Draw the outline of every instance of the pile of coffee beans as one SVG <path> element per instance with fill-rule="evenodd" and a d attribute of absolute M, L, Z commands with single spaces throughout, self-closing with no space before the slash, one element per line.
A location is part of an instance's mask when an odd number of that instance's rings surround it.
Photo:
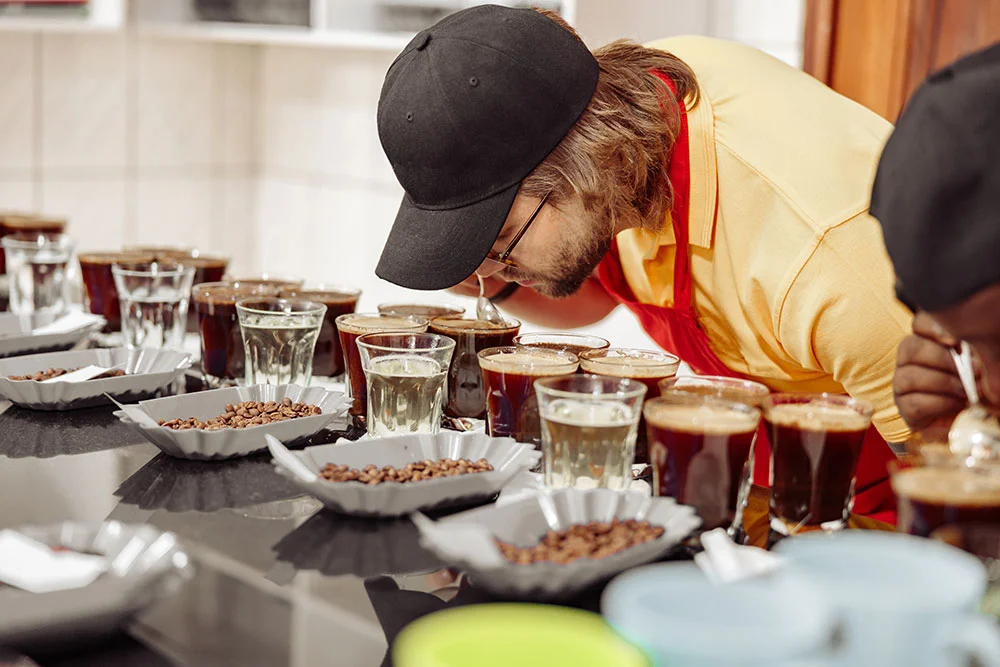
<path fill-rule="evenodd" d="M 212 431 L 230 428 L 243 428 L 322 414 L 322 410 L 317 406 L 299 402 L 293 403 L 288 397 L 279 403 L 273 401 L 265 402 L 250 401 L 225 405 L 225 413 L 204 422 L 194 417 L 182 419 L 160 420 L 158 425 L 175 430 L 202 429 Z"/>
<path fill-rule="evenodd" d="M 657 539 L 664 534 L 664 527 L 654 526 L 646 521 L 627 520 L 623 521 L 614 519 L 610 522 L 595 522 L 574 525 L 562 531 L 549 531 L 539 545 L 522 548 L 496 540 L 497 544 L 505 559 L 517 564 L 528 564 L 546 561 L 561 564 L 567 564 L 582 558 L 602 558 L 620 552 L 637 545 Z"/>
<path fill-rule="evenodd" d="M 80 369 L 65 369 L 51 368 L 30 375 L 14 376 L 8 376 L 8 379 L 15 381 L 36 381 L 40 382 L 62 376 Z M 113 369 L 91 378 L 91 380 L 105 379 L 126 376 L 125 371 L 120 369 Z"/>
<path fill-rule="evenodd" d="M 469 460 L 444 458 L 436 461 L 428 460 L 408 464 L 404 467 L 399 469 L 389 466 L 379 468 L 374 465 L 369 465 L 360 470 L 341 465 L 327 464 L 320 472 L 321 477 L 329 481 L 336 482 L 356 481 L 371 485 L 389 482 L 408 483 L 475 473 L 493 471 L 493 467 L 484 457 L 475 462 Z"/>

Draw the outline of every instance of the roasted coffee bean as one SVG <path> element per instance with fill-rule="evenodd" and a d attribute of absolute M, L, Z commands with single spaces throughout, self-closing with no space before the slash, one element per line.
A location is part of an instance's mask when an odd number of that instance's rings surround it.
<path fill-rule="evenodd" d="M 603 558 L 640 544 L 657 539 L 664 534 L 664 527 L 654 526 L 646 521 L 627 520 L 623 521 L 614 519 L 610 522 L 594 522 L 586 524 L 577 524 L 561 531 L 549 531 L 538 545 L 524 548 L 495 540 L 501 552 L 506 559 L 517 564 L 528 564 L 547 561 L 562 564 L 566 564 L 582 558 Z"/>
<path fill-rule="evenodd" d="M 200 429 L 215 431 L 227 428 L 242 428 L 322 414 L 322 410 L 317 405 L 310 405 L 300 402 L 294 403 L 286 397 L 281 403 L 248 401 L 236 404 L 227 404 L 223 414 L 203 422 L 196 418 L 180 418 L 159 421 L 160 426 L 177 430 Z"/>
<path fill-rule="evenodd" d="M 380 469 L 370 463 L 361 470 L 351 469 L 345 465 L 327 464 L 319 473 L 324 479 L 334 482 L 357 481 L 371 485 L 386 482 L 407 483 L 460 475 L 492 471 L 493 467 L 484 457 L 475 462 L 465 459 L 454 460 L 445 458 L 437 461 L 426 460 L 407 464 L 405 467 L 397 469 L 392 466 L 386 466 Z"/>
<path fill-rule="evenodd" d="M 44 371 L 40 371 L 30 375 L 14 376 L 8 376 L 8 379 L 15 381 L 36 381 L 40 382 L 62 376 L 80 369 L 63 369 L 51 368 Z M 113 369 L 90 379 L 92 380 L 105 379 L 126 376 L 125 370 L 117 369 Z"/>

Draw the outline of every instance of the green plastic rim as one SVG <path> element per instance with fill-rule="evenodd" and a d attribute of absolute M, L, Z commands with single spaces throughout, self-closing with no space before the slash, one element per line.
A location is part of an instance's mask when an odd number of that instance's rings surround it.
<path fill-rule="evenodd" d="M 617 635 L 599 614 L 571 608 L 537 604 L 511 603 L 496 603 L 461 607 L 431 614 L 408 625 L 399 635 L 392 648 L 393 662 L 398 667 L 649 667 L 651 663 L 642 652 Z"/>

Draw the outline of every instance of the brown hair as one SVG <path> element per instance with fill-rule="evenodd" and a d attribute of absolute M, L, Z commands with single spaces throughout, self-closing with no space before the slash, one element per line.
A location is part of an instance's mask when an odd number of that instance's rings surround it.
<path fill-rule="evenodd" d="M 691 110 L 697 103 L 699 92 L 694 73 L 686 64 L 668 52 L 645 47 L 628 40 L 618 40 L 594 50 L 600 69 L 596 90 L 586 110 L 558 145 L 522 183 L 520 192 L 539 197 L 549 194 L 549 201 L 556 206 L 575 195 L 581 198 L 584 208 L 598 219 L 607 221 L 614 232 L 630 227 L 640 227 L 656 231 L 661 228 L 672 203 L 672 190 L 667 177 L 667 169 L 679 126 L 678 97 Z M 554 20 L 579 38 L 575 30 L 553 11 L 537 10 Z M 674 83 L 677 98 L 660 78 L 653 71 L 666 75 Z"/>

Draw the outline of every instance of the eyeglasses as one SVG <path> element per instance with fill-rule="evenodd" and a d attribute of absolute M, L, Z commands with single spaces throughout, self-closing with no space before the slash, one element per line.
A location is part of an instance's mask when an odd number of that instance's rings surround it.
<path fill-rule="evenodd" d="M 497 253 L 492 250 L 488 253 L 486 258 L 495 262 L 516 268 L 518 266 L 508 258 L 536 218 L 549 197 L 549 193 L 541 198 L 538 204 L 528 218 L 521 226 L 503 252 Z"/>

